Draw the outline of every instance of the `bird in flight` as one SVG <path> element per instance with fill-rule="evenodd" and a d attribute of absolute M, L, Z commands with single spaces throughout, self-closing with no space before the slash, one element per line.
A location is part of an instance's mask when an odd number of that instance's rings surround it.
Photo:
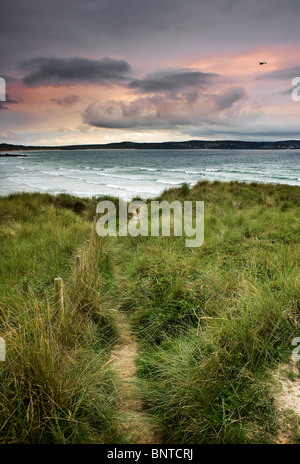
<path fill-rule="evenodd" d="M 267 64 L 267 62 L 260 61 L 259 64 L 262 65 Z"/>

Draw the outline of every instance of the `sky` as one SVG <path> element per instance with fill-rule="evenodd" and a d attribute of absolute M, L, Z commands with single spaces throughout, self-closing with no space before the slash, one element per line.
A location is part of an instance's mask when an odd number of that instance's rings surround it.
<path fill-rule="evenodd" d="M 300 117 L 300 101 L 292 100 L 292 80 L 300 75 L 300 36 L 299 32 L 300 0 L 71 0 L 1 0 L 0 57 L 0 75 L 6 81 L 6 101 L 0 101 L 0 142 L 29 145 L 56 145 L 106 143 L 125 141 L 148 142 L 192 140 L 276 140 L 299 139 Z M 268 63 L 260 66 L 260 60 Z"/>

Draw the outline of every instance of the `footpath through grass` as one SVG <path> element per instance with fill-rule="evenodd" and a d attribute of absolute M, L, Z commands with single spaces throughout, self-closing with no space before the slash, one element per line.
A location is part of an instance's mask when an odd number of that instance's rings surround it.
<path fill-rule="evenodd" d="M 113 239 L 123 250 L 119 258 L 121 268 L 119 284 L 120 306 L 129 316 L 140 343 L 139 372 L 145 405 L 160 425 L 166 443 L 247 443 L 276 441 L 282 423 L 272 385 L 275 381 L 272 376 L 279 366 L 290 363 L 293 338 L 299 336 L 300 282 L 299 267 L 300 237 L 300 188 L 276 185 L 199 182 L 191 191 L 187 186 L 167 191 L 159 198 L 169 200 L 205 200 L 205 237 L 203 247 L 186 249 L 182 237 L 133 237 Z M 289 441 L 299 441 L 299 419 L 291 414 L 288 419 Z M 299 383 L 299 369 L 293 380 Z"/>
<path fill-rule="evenodd" d="M 200 182 L 190 190 L 187 185 L 164 192 L 160 200 L 201 200 L 205 202 L 205 242 L 200 248 L 186 248 L 184 237 L 108 237 L 104 239 L 90 235 L 91 219 L 95 211 L 95 202 L 63 196 L 21 194 L 0 199 L 0 237 L 1 241 L 0 298 L 2 313 L 0 334 L 7 339 L 8 362 L 0 366 L 0 440 L 4 442 L 55 443 L 114 443 L 131 442 L 132 425 L 126 430 L 124 419 L 132 400 L 133 413 L 145 414 L 158 431 L 157 436 L 166 443 L 237 443 L 276 442 L 284 426 L 290 431 L 285 441 L 299 442 L 299 416 L 279 409 L 276 401 L 275 376 L 282 367 L 290 383 L 299 384 L 299 365 L 291 366 L 292 339 L 299 336 L 300 286 L 299 262 L 300 242 L 300 188 L 282 185 Z M 126 335 L 133 329 L 137 342 L 130 363 L 117 367 L 112 360 L 122 341 L 116 326 L 126 317 Z M 65 314 L 56 311 L 53 299 L 53 280 L 58 274 L 67 282 Z M 123 384 L 137 380 L 134 363 L 138 353 L 139 391 L 132 389 L 125 408 L 120 403 L 120 391 L 127 394 Z M 74 271 L 75 254 L 81 254 L 85 266 L 79 274 Z"/>

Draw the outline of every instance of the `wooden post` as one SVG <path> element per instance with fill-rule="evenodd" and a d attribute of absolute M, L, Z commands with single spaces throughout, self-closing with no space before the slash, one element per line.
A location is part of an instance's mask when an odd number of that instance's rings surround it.
<path fill-rule="evenodd" d="M 0 337 L 0 361 L 6 361 L 6 345 L 5 341 L 3 337 Z"/>
<path fill-rule="evenodd" d="M 77 255 L 76 258 L 76 264 L 77 274 L 81 269 L 81 256 Z"/>
<path fill-rule="evenodd" d="M 63 284 L 63 280 L 61 277 L 57 277 L 54 279 L 55 293 L 55 300 L 56 308 L 60 308 L 58 310 L 62 313 L 60 314 L 64 314 L 64 299 Z"/>

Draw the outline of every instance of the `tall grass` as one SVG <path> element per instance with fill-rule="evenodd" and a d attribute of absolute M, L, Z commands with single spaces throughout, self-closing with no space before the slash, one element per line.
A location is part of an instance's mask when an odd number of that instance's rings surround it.
<path fill-rule="evenodd" d="M 120 303 L 122 309 L 128 312 L 142 345 L 139 371 L 146 405 L 160 422 L 166 442 L 173 443 L 221 443 L 270 442 L 278 426 L 278 417 L 269 384 L 273 368 L 290 360 L 292 339 L 299 335 L 300 284 L 299 272 L 300 188 L 296 187 L 253 184 L 200 182 L 190 190 L 185 186 L 165 192 L 159 199 L 205 200 L 205 239 L 202 247 L 191 249 L 184 247 L 184 239 L 176 237 L 146 238 L 128 238 L 120 263 L 123 270 L 120 284 L 122 297 Z"/>
<path fill-rule="evenodd" d="M 118 336 L 112 309 L 125 311 L 140 342 L 139 379 L 145 406 L 159 425 L 166 443 L 239 443 L 272 442 L 279 427 L 279 417 L 270 385 L 273 370 L 290 360 L 292 338 L 299 336 L 300 282 L 299 271 L 300 187 L 240 183 L 200 182 L 192 188 L 187 185 L 164 192 L 159 200 L 201 200 L 205 202 L 205 242 L 200 248 L 186 248 L 184 237 L 119 237 L 100 239 L 89 234 L 96 201 L 61 195 L 19 194 L 0 199 L 0 302 L 1 312 L 0 335 L 7 340 L 8 362 L 0 364 L 0 438 L 1 442 L 42 443 L 101 443 L 126 441 L 119 435 L 118 406 L 115 402 L 115 390 L 118 386 L 109 361 L 110 348 Z M 59 275 L 66 281 L 66 304 L 64 314 L 54 304 L 53 278 Z M 79 272 L 74 266 L 76 253 L 81 255 L 83 266 Z"/>
<path fill-rule="evenodd" d="M 91 234 L 91 212 L 95 209 L 90 200 L 83 201 L 67 196 L 53 197 L 49 195 L 21 194 L 0 199 L 1 222 L 0 226 L 1 248 L 0 289 L 1 313 L 0 335 L 6 339 L 7 362 L 0 364 L 0 441 L 6 443 L 103 443 L 121 439 L 116 431 L 115 379 L 109 363 L 110 348 L 117 334 L 112 315 L 105 304 L 109 296 L 110 262 L 104 241 Z M 65 309 L 62 313 L 55 304 L 53 278 L 59 275 L 65 279 Z M 81 255 L 83 265 L 79 273 L 75 268 L 75 254 Z"/>

